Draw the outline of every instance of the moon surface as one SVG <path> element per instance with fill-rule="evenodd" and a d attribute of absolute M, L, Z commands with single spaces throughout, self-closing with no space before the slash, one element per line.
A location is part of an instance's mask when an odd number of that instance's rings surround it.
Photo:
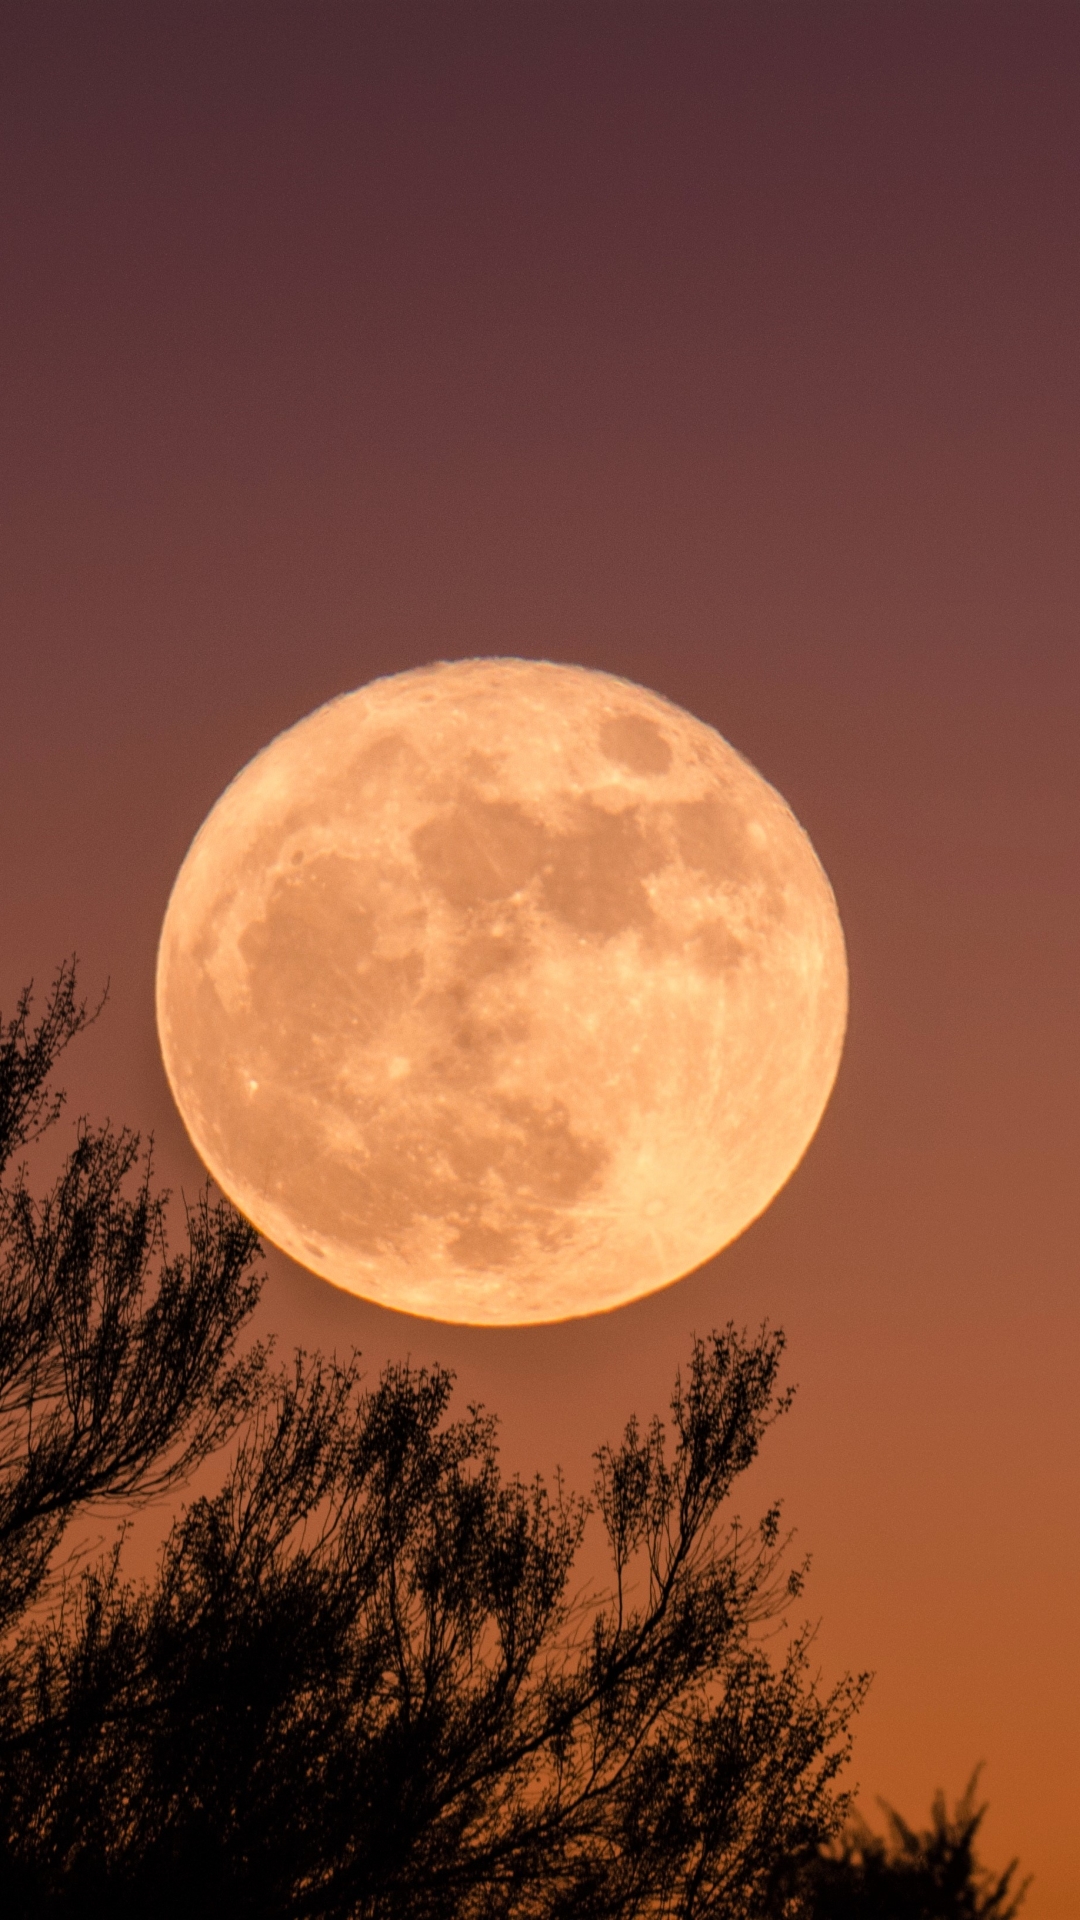
<path fill-rule="evenodd" d="M 443 1320 L 490 1324 L 551 1321 L 616 1307 L 687 1274 L 743 1231 L 793 1172 L 816 1129 L 837 1073 L 848 1007 L 844 943 L 832 891 L 807 837 L 778 793 L 714 730 L 652 692 L 600 672 L 510 658 L 447 663 L 377 681 L 320 708 L 274 740 L 232 781 L 195 838 L 170 895 L 157 962 L 157 1019 L 166 1072 L 192 1142 L 220 1186 L 270 1240 L 329 1281 L 384 1305 Z"/>

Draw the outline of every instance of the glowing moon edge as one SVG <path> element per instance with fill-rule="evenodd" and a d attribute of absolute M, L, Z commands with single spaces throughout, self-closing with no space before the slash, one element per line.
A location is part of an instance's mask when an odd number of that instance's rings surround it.
<path fill-rule="evenodd" d="M 379 1304 L 439 1320 L 491 1325 L 539 1323 L 610 1310 L 677 1281 L 742 1234 L 791 1176 L 817 1129 L 838 1071 L 847 1019 L 847 965 L 836 899 L 808 838 L 779 794 L 714 729 L 656 693 L 594 669 L 488 656 L 412 669 L 339 696 L 280 733 L 237 774 L 204 821 L 178 873 L 163 921 L 156 975 L 157 1023 L 167 1078 L 192 1143 L 220 1187 L 267 1238 L 314 1273 Z"/>

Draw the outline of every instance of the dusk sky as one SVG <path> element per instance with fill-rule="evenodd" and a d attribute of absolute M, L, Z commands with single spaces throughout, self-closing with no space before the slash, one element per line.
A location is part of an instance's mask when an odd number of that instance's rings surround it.
<path fill-rule="evenodd" d="M 201 1171 L 169 1095 L 153 1025 L 154 954 L 170 887 L 192 837 L 226 783 L 273 735 L 339 692 L 433 660 L 504 654 L 598 667 L 654 689 L 714 726 L 781 791 L 809 833 L 834 886 L 848 943 L 852 1017 L 837 1089 L 805 1162 L 766 1214 L 722 1255 L 677 1285 L 614 1313 L 530 1330 L 445 1326 L 368 1306 L 270 1251 L 258 1326 L 279 1343 L 445 1363 L 502 1418 L 506 1465 L 587 1483 L 591 1451 L 628 1417 L 662 1409 L 694 1331 L 767 1319 L 786 1328 L 796 1408 L 770 1438 L 744 1502 L 780 1497 L 814 1568 L 807 1595 L 823 1671 L 875 1670 L 854 1753 L 864 1808 L 882 1793 L 915 1822 L 985 1760 L 986 1857 L 1032 1871 L 1031 1920 L 1067 1920 L 1080 1898 L 1078 1796 L 1080 941 L 1080 7 L 1068 4 L 536 0 L 92 6 L 7 0 L 0 29 L 0 821 L 0 1007 L 75 950 L 87 992 L 111 982 L 107 1013 L 64 1061 L 71 1108 L 154 1132 L 161 1181 L 194 1193 Z"/>

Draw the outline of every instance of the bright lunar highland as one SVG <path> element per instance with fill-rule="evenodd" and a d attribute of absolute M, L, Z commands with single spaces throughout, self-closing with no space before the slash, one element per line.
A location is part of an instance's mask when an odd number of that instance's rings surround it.
<path fill-rule="evenodd" d="M 332 701 L 277 738 L 238 775 L 211 812 L 183 863 L 166 912 L 156 977 L 158 1024 L 168 1078 L 194 1145 L 223 1190 L 271 1240 L 315 1273 L 381 1304 L 438 1319 L 479 1323 L 545 1322 L 615 1307 L 686 1274 L 744 1230 L 792 1173 L 816 1129 L 837 1072 L 848 1006 L 844 944 L 833 895 L 808 839 L 780 796 L 717 732 L 653 693 L 597 671 L 517 660 L 479 658 L 398 675 Z"/>

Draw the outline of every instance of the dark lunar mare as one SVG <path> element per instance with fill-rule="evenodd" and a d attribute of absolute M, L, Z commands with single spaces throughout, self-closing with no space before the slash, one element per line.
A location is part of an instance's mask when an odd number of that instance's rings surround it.
<path fill-rule="evenodd" d="M 566 804 L 567 824 L 558 832 L 516 802 L 486 798 L 466 781 L 411 839 L 417 874 L 402 869 L 401 885 L 416 887 L 410 949 L 382 954 L 374 877 L 368 857 L 331 850 L 299 855 L 271 888 L 264 913 L 239 938 L 247 973 L 244 1005 L 227 1034 L 205 1031 L 198 1055 L 214 1080 L 220 1112 L 233 1116 L 266 1198 L 303 1226 L 308 1252 L 319 1258 L 326 1235 L 374 1256 L 400 1254 L 411 1230 L 431 1216 L 451 1224 L 447 1253 L 466 1271 L 498 1272 L 512 1266 L 530 1237 L 550 1251 L 558 1244 L 560 1212 L 571 1214 L 601 1181 L 611 1153 L 600 1138 L 580 1136 L 561 1105 L 511 1101 L 498 1088 L 504 1056 L 520 1038 L 486 1016 L 482 1004 L 489 979 L 529 969 L 538 927 L 550 920 L 597 945 L 633 932 L 651 957 L 685 947 L 695 966 L 718 977 L 741 963 L 745 946 L 720 912 L 678 942 L 650 903 L 644 881 L 675 862 L 715 887 L 757 889 L 766 921 L 783 919 L 785 894 L 766 851 L 749 847 L 745 810 L 732 795 L 610 812 L 586 795 Z M 342 1134 L 357 1130 L 352 1092 L 342 1085 L 342 1063 L 412 1011 L 448 1036 L 443 1055 L 431 1063 L 432 1079 L 449 1097 L 418 1114 L 408 1089 L 373 1099 L 363 1118 L 363 1148 L 348 1156 L 313 1130 L 313 1111 L 342 1117 Z M 459 1000 L 444 1005 L 432 994 L 425 957 L 424 889 L 440 895 L 455 917 Z M 618 734 L 658 771 L 667 746 L 651 723 L 626 718 Z M 231 1162 L 227 1127 L 215 1137 L 222 1164 Z"/>

